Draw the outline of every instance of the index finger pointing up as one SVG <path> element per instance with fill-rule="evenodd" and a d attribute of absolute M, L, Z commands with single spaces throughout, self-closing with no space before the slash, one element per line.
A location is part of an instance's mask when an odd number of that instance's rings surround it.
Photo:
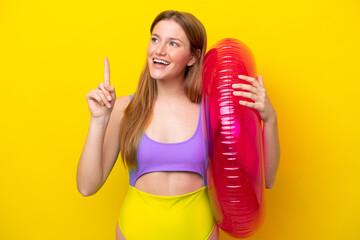
<path fill-rule="evenodd" d="M 105 57 L 104 60 L 104 83 L 108 85 L 110 85 L 110 75 L 109 62 L 107 57 Z"/>

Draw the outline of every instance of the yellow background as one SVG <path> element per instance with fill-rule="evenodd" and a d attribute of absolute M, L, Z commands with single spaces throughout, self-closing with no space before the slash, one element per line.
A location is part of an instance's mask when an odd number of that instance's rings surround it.
<path fill-rule="evenodd" d="M 48 239 L 115 239 L 115 228 L 118 214 L 128 183 L 128 176 L 119 158 L 106 183 L 97 194 L 85 198 L 76 189 L 76 169 L 88 130 L 90 115 L 85 94 L 103 81 L 104 57 L 110 58 L 111 83 L 116 89 L 117 97 L 135 92 L 140 71 L 144 65 L 151 21 L 161 11 L 171 9 L 190 12 L 202 21 L 208 33 L 208 49 L 217 41 L 226 37 L 234 37 L 246 43 L 255 56 L 258 74 L 262 75 L 268 95 L 277 112 L 281 153 L 280 165 L 274 188 L 266 191 L 266 218 L 263 226 L 251 239 L 329 239 L 360 239 L 359 134 L 359 111 L 360 2 L 355 0 L 333 1 L 238 1 L 131 1 L 1 1 L 0 2 L 0 81 L 1 85 L 0 204 L 0 239 L 8 240 L 23 239 L 43 240 Z M 221 230 L 220 239 L 233 239 Z"/>

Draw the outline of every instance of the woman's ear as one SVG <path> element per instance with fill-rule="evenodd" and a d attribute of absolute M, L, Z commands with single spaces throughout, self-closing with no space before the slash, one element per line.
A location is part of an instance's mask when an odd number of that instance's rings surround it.
<path fill-rule="evenodd" d="M 201 50 L 200 49 L 196 49 L 195 53 L 193 53 L 187 65 L 187 66 L 191 66 L 198 60 L 196 59 L 200 59 Z"/>

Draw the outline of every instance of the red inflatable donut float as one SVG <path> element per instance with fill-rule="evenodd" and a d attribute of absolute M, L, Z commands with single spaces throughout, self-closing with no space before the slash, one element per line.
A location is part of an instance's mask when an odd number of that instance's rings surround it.
<path fill-rule="evenodd" d="M 253 234 L 262 224 L 264 217 L 264 177 L 263 154 L 261 128 L 261 119 L 257 110 L 239 104 L 239 100 L 253 102 L 251 99 L 233 95 L 232 83 L 251 84 L 246 81 L 238 78 L 238 75 L 245 75 L 256 78 L 256 74 L 254 58 L 248 47 L 236 39 L 227 38 L 220 41 L 211 48 L 207 53 L 204 60 L 202 89 L 203 125 L 209 159 L 207 170 L 207 179 L 209 194 L 215 219 L 219 227 L 230 235 L 237 238 L 245 238 Z"/>

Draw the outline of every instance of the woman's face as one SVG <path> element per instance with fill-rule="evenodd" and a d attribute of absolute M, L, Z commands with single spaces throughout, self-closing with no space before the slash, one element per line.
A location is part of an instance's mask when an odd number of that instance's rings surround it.
<path fill-rule="evenodd" d="M 184 31 L 180 25 L 173 20 L 162 20 L 157 23 L 153 29 L 147 52 L 148 62 L 151 77 L 158 80 L 168 80 L 180 78 L 184 78 L 185 74 L 186 66 L 190 66 L 195 63 L 195 59 L 191 53 L 190 48 L 190 43 Z"/>

